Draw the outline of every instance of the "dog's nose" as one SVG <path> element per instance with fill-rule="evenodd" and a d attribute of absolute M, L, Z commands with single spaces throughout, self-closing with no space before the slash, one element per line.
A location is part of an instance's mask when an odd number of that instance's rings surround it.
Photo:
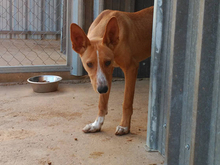
<path fill-rule="evenodd" d="M 108 91 L 108 87 L 106 86 L 98 86 L 97 91 L 101 94 L 106 93 Z"/>

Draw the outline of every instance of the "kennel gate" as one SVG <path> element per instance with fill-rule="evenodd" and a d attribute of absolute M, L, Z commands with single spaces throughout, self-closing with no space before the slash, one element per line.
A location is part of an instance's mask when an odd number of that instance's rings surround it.
<path fill-rule="evenodd" d="M 3 73 L 28 72 L 36 72 L 59 71 L 69 71 L 70 64 L 68 60 L 68 55 L 66 55 L 66 26 L 67 4 L 67 0 L 18 0 L 20 1 L 12 0 L 0 0 L 0 50 L 1 48 L 0 57 L 0 72 Z"/>

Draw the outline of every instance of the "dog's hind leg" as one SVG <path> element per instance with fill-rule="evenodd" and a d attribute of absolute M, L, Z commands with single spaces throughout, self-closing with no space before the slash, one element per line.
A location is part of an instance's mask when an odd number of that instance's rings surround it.
<path fill-rule="evenodd" d="M 133 103 L 135 88 L 136 79 L 138 71 L 138 64 L 136 65 L 134 65 L 125 70 L 124 69 L 125 79 L 125 89 L 124 98 L 123 109 L 123 113 L 120 125 L 116 127 L 116 131 L 115 134 L 117 135 L 121 135 L 128 134 L 130 131 L 130 126 L 131 118 L 133 111 Z"/>
<path fill-rule="evenodd" d="M 108 92 L 104 94 L 100 94 L 99 99 L 99 110 L 98 115 L 95 121 L 94 122 L 87 125 L 83 128 L 83 132 L 88 133 L 92 133 L 101 131 L 101 128 L 104 122 L 105 116 L 106 114 L 107 116 L 108 110 L 108 102 L 110 91 L 110 86 Z"/>

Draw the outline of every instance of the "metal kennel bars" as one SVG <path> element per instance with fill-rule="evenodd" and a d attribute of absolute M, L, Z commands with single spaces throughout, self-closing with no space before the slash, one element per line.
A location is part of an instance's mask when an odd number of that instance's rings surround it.
<path fill-rule="evenodd" d="M 155 0 L 155 4 L 153 32 L 150 90 L 148 117 L 147 146 L 150 151 L 158 151 L 165 156 L 165 165 L 220 165 L 220 68 L 220 0 L 179 0 L 171 1 Z"/>
<path fill-rule="evenodd" d="M 65 66 L 67 65 L 67 58 L 65 54 L 66 50 L 66 7 L 66 0 L 1 0 L 0 3 L 0 73 L 11 72 L 25 72 L 53 70 L 52 68 L 55 68 L 55 70 L 67 70 Z"/>

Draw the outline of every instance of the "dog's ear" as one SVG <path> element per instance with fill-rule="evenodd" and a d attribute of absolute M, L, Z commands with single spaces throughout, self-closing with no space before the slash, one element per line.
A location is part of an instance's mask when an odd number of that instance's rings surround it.
<path fill-rule="evenodd" d="M 118 44 L 119 40 L 119 28 L 118 23 L 116 17 L 112 17 L 107 24 L 105 31 L 105 33 L 103 39 L 103 44 L 106 44 L 110 49 L 114 49 L 114 47 Z"/>
<path fill-rule="evenodd" d="M 83 54 L 87 47 L 87 46 L 91 45 L 90 41 L 89 40 L 84 32 L 77 24 L 73 23 L 72 23 L 70 27 L 70 33 L 72 45 L 73 50 L 74 50 L 81 55 Z"/>

